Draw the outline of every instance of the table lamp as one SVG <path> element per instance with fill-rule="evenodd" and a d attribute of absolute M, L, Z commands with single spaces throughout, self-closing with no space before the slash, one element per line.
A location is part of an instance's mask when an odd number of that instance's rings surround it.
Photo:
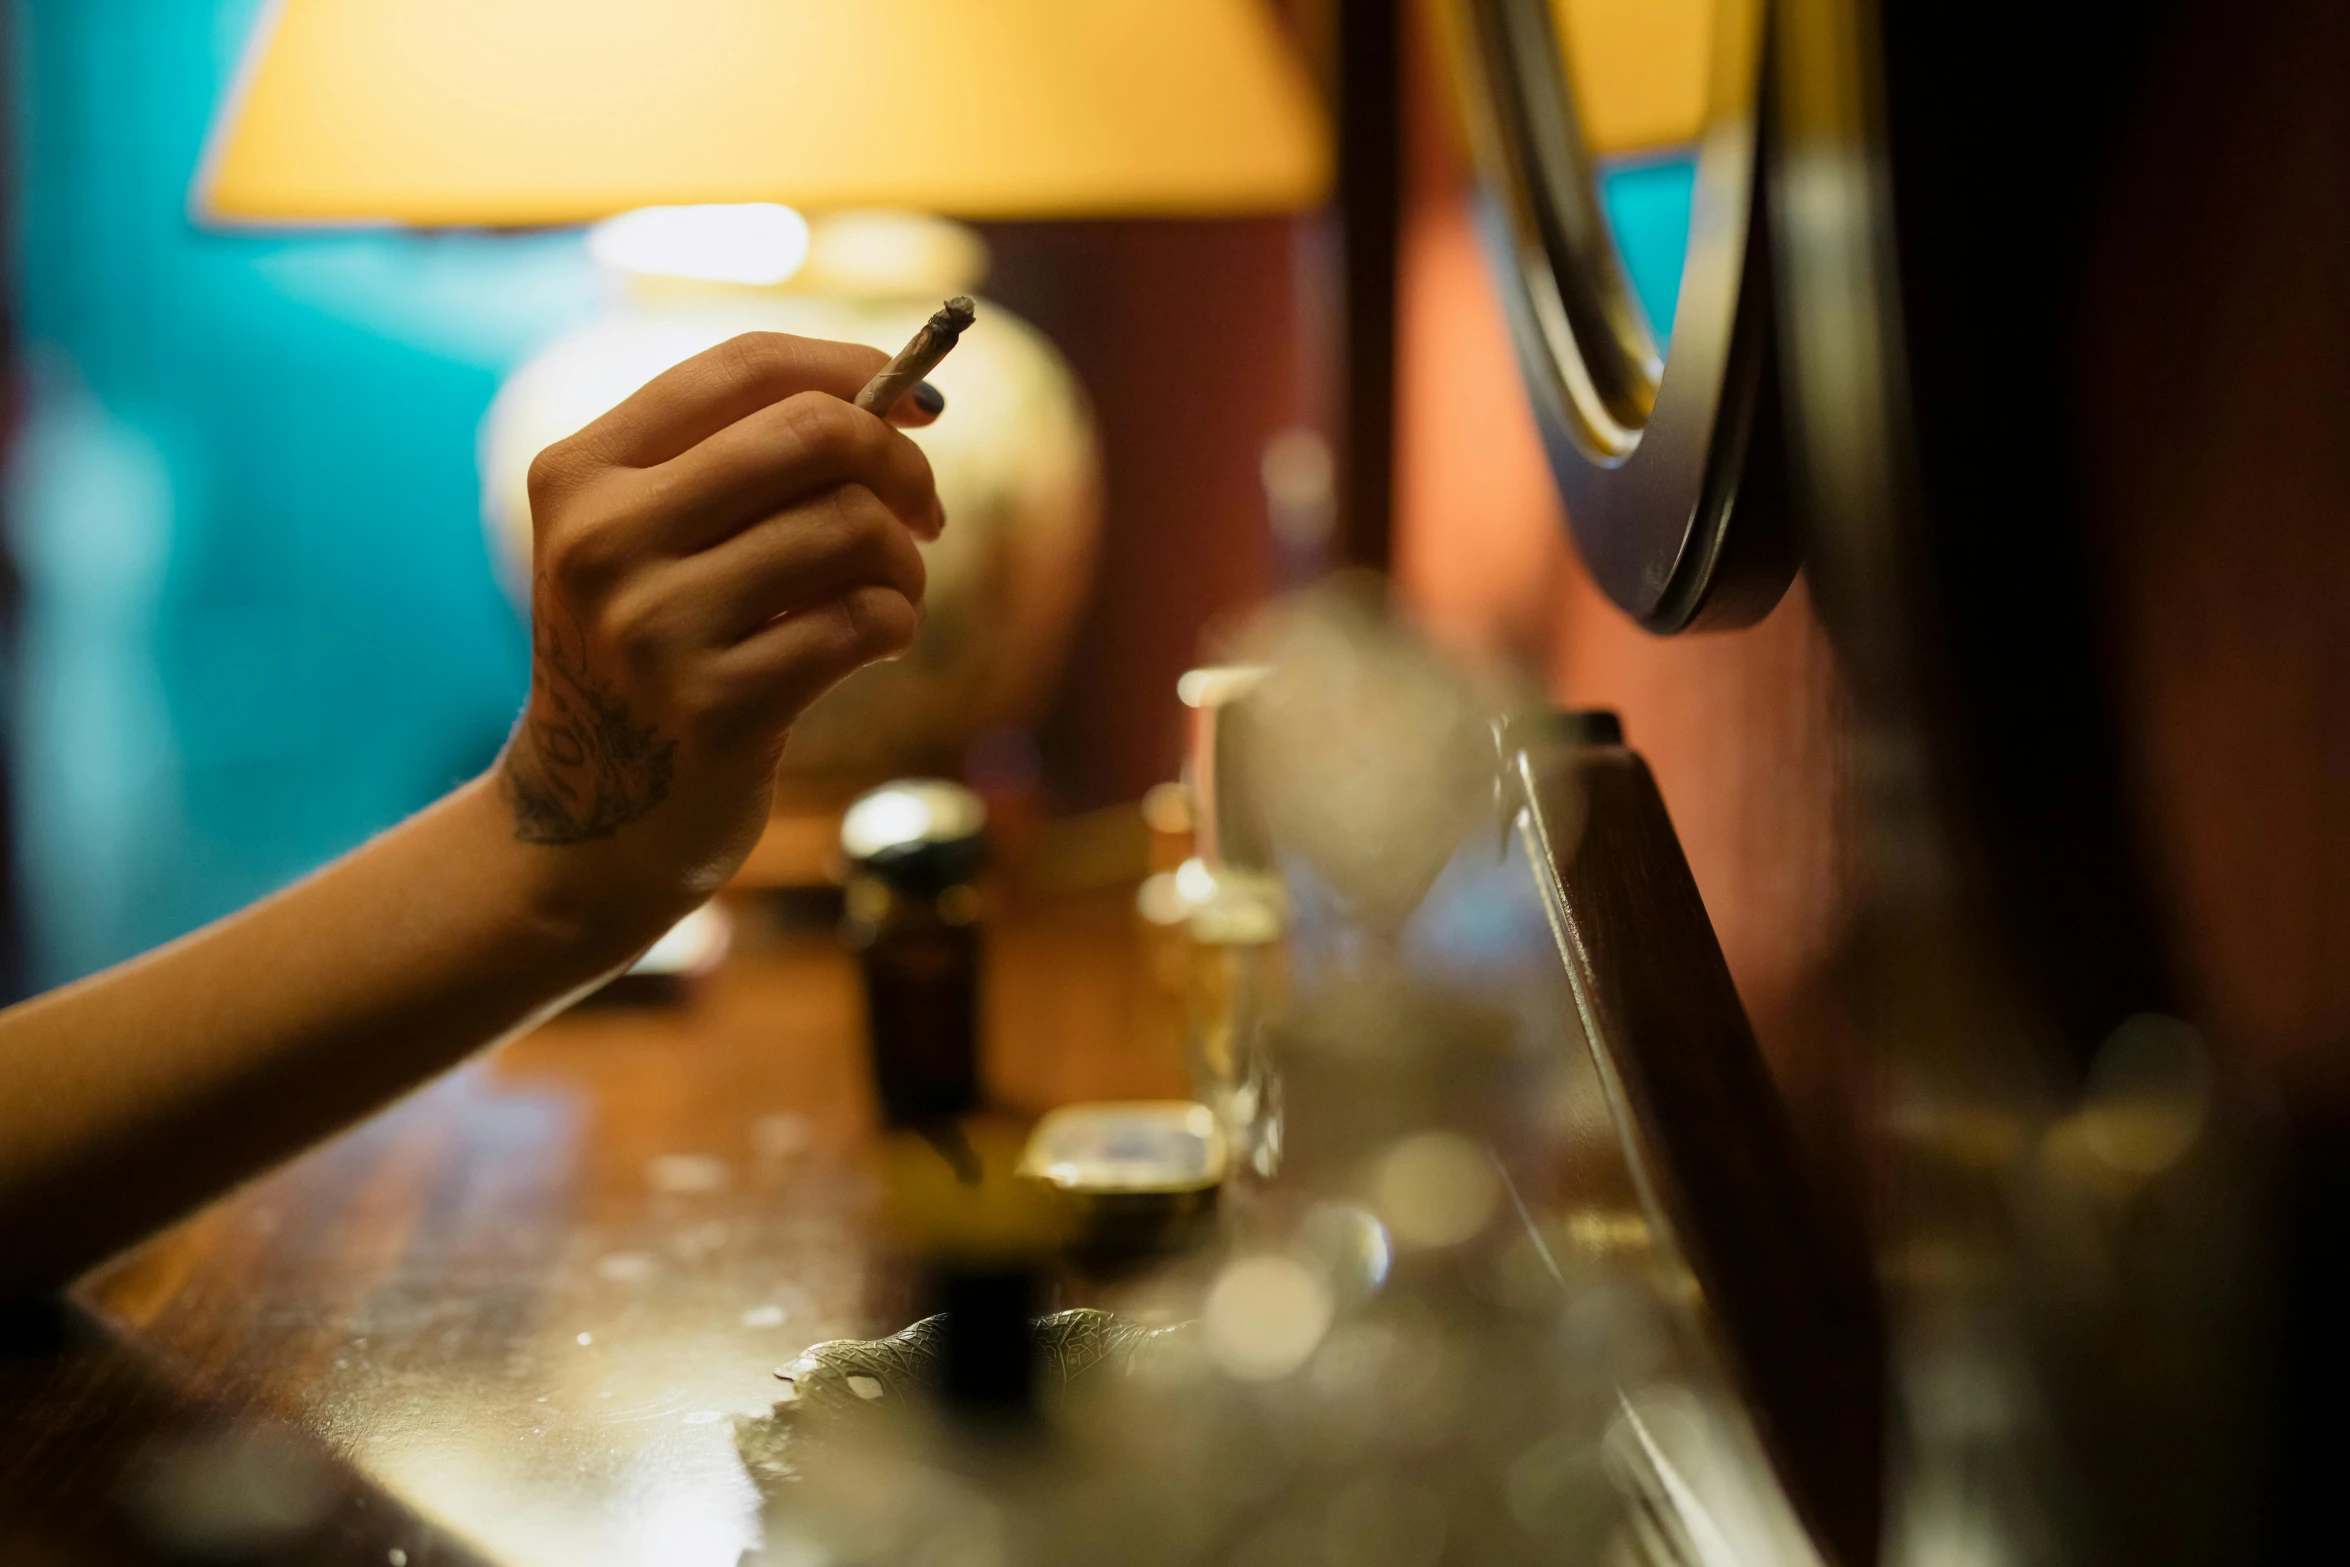
<path fill-rule="evenodd" d="M 205 223 L 541 226 L 590 222 L 644 206 L 775 201 L 809 209 L 886 206 L 984 218 L 1231 214 L 1298 209 L 1321 201 L 1328 179 L 1327 131 L 1307 80 L 1260 0 L 400 0 L 280 0 L 259 30 L 197 179 L 194 210 Z"/>
<path fill-rule="evenodd" d="M 191 193 L 194 217 L 210 227 L 597 225 L 590 247 L 614 279 L 609 309 L 510 377 L 484 427 L 484 498 L 497 558 L 528 561 L 522 475 L 537 448 L 586 422 L 671 363 L 746 329 L 852 338 L 892 350 L 943 294 L 971 290 L 986 267 L 979 237 L 949 219 L 1215 215 L 1300 209 L 1322 201 L 1330 178 L 1327 124 L 1307 77 L 1262 0 L 402 0 L 279 0 L 257 30 Z M 1084 394 L 1043 335 L 982 299 L 979 323 L 937 376 L 952 413 L 921 440 L 958 524 L 932 549 L 930 615 L 913 655 L 841 686 L 798 726 L 786 770 L 836 782 L 842 795 L 896 772 L 954 770 L 975 734 L 1032 719 L 1048 694 L 1086 593 L 1099 514 L 1098 455 Z"/>

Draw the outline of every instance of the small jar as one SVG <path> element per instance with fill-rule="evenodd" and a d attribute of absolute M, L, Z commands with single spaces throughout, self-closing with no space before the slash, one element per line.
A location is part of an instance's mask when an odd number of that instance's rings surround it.
<path fill-rule="evenodd" d="M 978 795 L 959 785 L 935 779 L 894 782 L 857 798 L 842 819 L 841 846 L 849 870 L 843 940 L 858 957 L 864 978 L 873 1079 L 885 1126 L 927 1129 L 968 1114 L 980 1105 L 978 1021 L 982 941 L 977 880 L 986 863 L 986 810 Z"/>
<path fill-rule="evenodd" d="M 1187 1053 L 1195 1098 L 1217 1113 L 1232 1169 L 1268 1178 L 1278 1169 L 1281 1144 L 1281 1095 L 1265 1036 L 1286 995 L 1285 897 L 1257 801 L 1250 795 L 1249 697 L 1267 672 L 1260 666 L 1232 665 L 1194 669 L 1180 679 L 1177 693 L 1190 712 L 1190 744 L 1186 767 L 1195 825 L 1195 857 L 1176 874 L 1190 909 L 1185 923 L 1190 945 L 1186 1002 Z"/>
<path fill-rule="evenodd" d="M 1282 1112 L 1280 1085 L 1268 1046 L 1268 1032 L 1287 993 L 1281 886 L 1269 880 L 1229 871 L 1211 876 L 1186 925 L 1191 947 L 1186 1000 L 1187 1054 L 1195 1098 L 1216 1113 L 1232 1167 L 1264 1178 L 1276 1173 L 1280 1160 Z"/>

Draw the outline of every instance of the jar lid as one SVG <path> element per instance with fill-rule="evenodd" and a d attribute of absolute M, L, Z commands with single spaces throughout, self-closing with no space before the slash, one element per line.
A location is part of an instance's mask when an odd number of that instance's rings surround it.
<path fill-rule="evenodd" d="M 1224 1137 L 1215 1115 L 1206 1105 L 1185 1101 L 1090 1103 L 1064 1106 L 1046 1114 L 1030 1135 L 1019 1165 L 1020 1173 L 1069 1193 L 1087 1195 L 1194 1192 L 1217 1186 L 1223 1179 L 1226 1157 Z"/>
<path fill-rule="evenodd" d="M 854 868 L 900 890 L 934 893 L 971 880 L 985 862 L 986 807 L 978 795 L 958 784 L 938 779 L 897 780 L 859 796 L 844 813 L 840 831 L 841 852 Z"/>

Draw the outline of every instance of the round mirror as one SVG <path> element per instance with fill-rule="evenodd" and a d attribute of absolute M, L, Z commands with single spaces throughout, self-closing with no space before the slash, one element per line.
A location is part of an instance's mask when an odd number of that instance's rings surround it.
<path fill-rule="evenodd" d="M 1442 0 L 1450 56 L 1477 155 L 1485 229 L 1524 372 L 1577 545 L 1602 590 L 1644 626 L 1659 633 L 1753 622 L 1778 601 L 1793 573 L 1772 363 L 1767 247 L 1757 179 L 1762 0 Z"/>

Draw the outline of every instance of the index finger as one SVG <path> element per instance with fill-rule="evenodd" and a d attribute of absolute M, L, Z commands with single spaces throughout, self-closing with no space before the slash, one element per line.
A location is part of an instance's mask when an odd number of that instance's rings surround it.
<path fill-rule="evenodd" d="M 861 345 L 768 332 L 749 332 L 733 338 L 666 370 L 573 437 L 607 462 L 630 467 L 651 467 L 674 458 L 750 414 L 802 392 L 823 391 L 848 401 L 889 361 L 886 353 Z"/>

